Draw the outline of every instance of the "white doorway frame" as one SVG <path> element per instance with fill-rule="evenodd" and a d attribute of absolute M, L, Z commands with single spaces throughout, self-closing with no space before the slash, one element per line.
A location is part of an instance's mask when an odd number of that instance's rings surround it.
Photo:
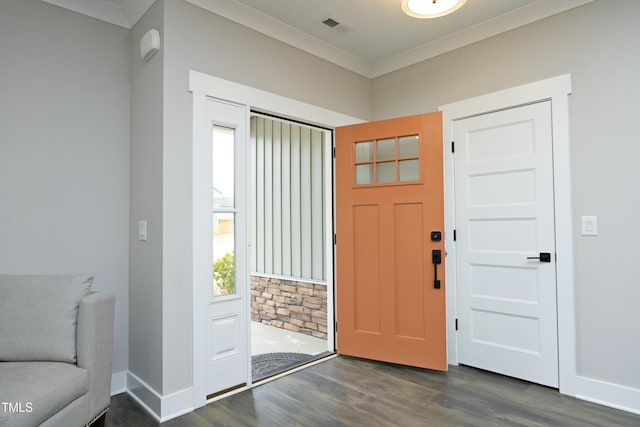
<path fill-rule="evenodd" d="M 455 328 L 455 320 L 458 316 L 457 309 L 456 254 L 452 232 L 455 228 L 454 157 L 451 148 L 455 121 L 470 117 L 547 100 L 551 100 L 552 124 L 555 215 L 555 226 L 557 266 L 556 279 L 557 289 L 559 382 L 560 392 L 564 394 L 575 395 L 577 391 L 575 305 L 573 254 L 573 233 L 571 195 L 569 119 L 569 109 L 568 98 L 571 92 L 571 76 L 567 74 L 441 106 L 437 109 L 443 113 L 444 176 L 445 198 L 445 225 L 446 275 L 448 363 L 454 365 L 458 364 L 457 334 Z"/>
<path fill-rule="evenodd" d="M 205 144 L 207 124 L 206 118 L 207 102 L 211 99 L 218 99 L 245 106 L 247 124 L 252 109 L 286 118 L 305 122 L 332 129 L 336 127 L 364 122 L 365 120 L 335 112 L 327 109 L 288 98 L 195 71 L 190 69 L 189 78 L 189 91 L 192 95 L 192 141 L 194 149 Z M 201 276 L 207 273 L 199 265 L 208 262 L 202 256 L 201 244 L 194 239 L 193 250 L 193 277 L 192 284 L 193 306 L 193 375 L 192 400 L 194 409 L 203 406 L 207 403 L 250 388 L 251 378 L 247 381 L 248 386 L 240 388 L 207 401 L 207 342 L 206 313 L 207 299 L 202 297 L 202 290 L 195 285 L 209 278 Z M 333 260 L 333 235 L 327 237 L 331 243 L 327 245 L 327 269 L 331 274 L 327 274 L 327 298 L 333 299 L 333 265 L 328 261 Z M 194 162 L 193 178 L 195 182 L 206 182 L 206 175 Z M 333 325 L 335 321 L 333 312 L 327 312 L 327 325 Z M 198 233 L 208 231 L 199 228 L 194 220 L 194 236 Z M 194 197 L 193 204 L 194 211 L 198 209 L 201 202 Z M 247 128 L 245 145 L 249 146 L 249 133 Z M 250 357 L 248 370 L 250 378 Z M 202 155 L 194 151 L 194 156 Z M 237 197 L 247 197 L 246 193 Z M 251 303 L 247 297 L 247 306 Z M 250 337 L 250 330 L 245 336 Z M 327 191 L 333 190 L 330 185 Z M 248 267 L 245 273 L 249 276 Z M 251 322 L 247 322 L 248 330 Z M 247 314 L 251 311 L 247 308 Z"/>

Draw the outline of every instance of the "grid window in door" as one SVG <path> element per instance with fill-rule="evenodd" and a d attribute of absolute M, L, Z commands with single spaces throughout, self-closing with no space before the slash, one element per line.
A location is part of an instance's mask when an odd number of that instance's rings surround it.
<path fill-rule="evenodd" d="M 354 171 L 355 175 L 355 184 L 360 185 L 387 185 L 395 183 L 414 181 L 420 180 L 420 160 L 419 135 L 410 135 L 366 141 L 362 141 L 354 143 L 355 157 Z"/>

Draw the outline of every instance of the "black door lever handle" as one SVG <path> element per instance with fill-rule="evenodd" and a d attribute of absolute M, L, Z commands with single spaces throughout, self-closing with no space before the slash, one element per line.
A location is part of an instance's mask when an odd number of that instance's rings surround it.
<path fill-rule="evenodd" d="M 442 263 L 441 256 L 441 250 L 432 250 L 432 262 L 434 265 L 434 288 L 436 289 L 440 289 L 441 285 L 440 281 L 437 277 L 437 265 Z"/>
<path fill-rule="evenodd" d="M 538 260 L 541 262 L 551 263 L 551 255 L 550 253 L 546 253 L 540 252 L 538 257 L 527 257 L 528 260 Z"/>

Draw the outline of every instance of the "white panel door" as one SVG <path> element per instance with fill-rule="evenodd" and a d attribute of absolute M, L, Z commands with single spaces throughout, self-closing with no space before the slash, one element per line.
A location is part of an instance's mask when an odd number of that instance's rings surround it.
<path fill-rule="evenodd" d="M 458 339 L 460 363 L 554 387 L 558 387 L 558 360 L 552 147 L 551 105 L 548 101 L 463 119 L 454 123 L 455 159 L 456 246 L 458 261 Z M 531 258 L 539 257 L 541 252 L 550 254 L 550 262 Z"/>
<path fill-rule="evenodd" d="M 207 216 L 209 232 L 205 239 L 206 249 L 207 276 L 200 284 L 206 288 L 207 306 L 207 399 L 248 384 L 247 305 L 248 269 L 246 244 L 247 238 L 247 225 L 245 159 L 247 111 L 244 106 L 217 100 L 208 100 L 207 119 L 208 123 L 206 155 L 204 160 L 207 164 L 208 198 L 209 202 L 202 213 Z"/>

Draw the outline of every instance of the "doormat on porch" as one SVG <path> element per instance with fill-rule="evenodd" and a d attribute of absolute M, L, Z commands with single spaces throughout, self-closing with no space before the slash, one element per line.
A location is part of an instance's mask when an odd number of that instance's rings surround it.
<path fill-rule="evenodd" d="M 252 356 L 252 376 L 253 380 L 259 379 L 273 375 L 302 364 L 318 357 L 317 355 L 298 353 L 290 353 L 269 353 L 256 355 Z"/>

